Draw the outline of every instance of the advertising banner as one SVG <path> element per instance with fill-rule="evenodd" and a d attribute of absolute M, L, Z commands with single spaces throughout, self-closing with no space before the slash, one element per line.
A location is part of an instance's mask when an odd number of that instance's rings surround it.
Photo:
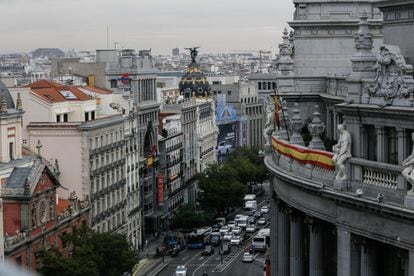
<path fill-rule="evenodd" d="M 163 173 L 159 173 L 158 176 L 158 203 L 159 205 L 163 205 L 164 203 L 164 175 Z"/>

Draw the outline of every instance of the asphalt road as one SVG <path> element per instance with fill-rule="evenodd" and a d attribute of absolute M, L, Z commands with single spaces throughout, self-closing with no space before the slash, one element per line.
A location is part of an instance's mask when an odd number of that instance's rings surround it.
<path fill-rule="evenodd" d="M 243 276 L 249 275 L 250 276 L 262 276 L 265 259 L 265 253 L 254 253 L 255 259 L 253 263 L 242 263 L 242 254 L 247 251 L 251 244 L 251 237 L 256 234 L 252 234 L 240 247 L 234 246 L 231 247 L 232 250 L 230 254 L 219 256 L 219 248 L 215 248 L 215 253 L 209 256 L 201 256 L 201 250 L 186 250 L 180 253 L 179 256 L 171 258 L 169 264 L 157 275 L 162 276 L 170 276 L 174 275 L 175 270 L 178 265 L 184 265 L 187 269 L 187 276 L 201 276 L 205 270 L 208 275 L 220 275 Z M 265 194 L 258 205 L 258 209 L 265 204 L 266 198 L 268 193 Z M 264 226 L 258 226 L 258 229 L 269 227 L 269 223 Z M 269 218 L 269 214 L 263 214 L 268 220 Z"/>

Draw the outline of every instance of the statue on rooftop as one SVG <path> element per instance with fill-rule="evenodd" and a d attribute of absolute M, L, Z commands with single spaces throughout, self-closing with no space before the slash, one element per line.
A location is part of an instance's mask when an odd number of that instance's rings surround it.
<path fill-rule="evenodd" d="M 194 64 L 196 62 L 196 58 L 198 53 L 197 49 L 200 47 L 194 47 L 190 48 L 185 48 L 185 49 L 190 51 L 191 59 Z"/>
<path fill-rule="evenodd" d="M 414 146 L 413 149 L 412 154 L 407 157 L 402 163 L 402 166 L 404 166 L 404 170 L 402 172 L 402 176 L 411 184 L 411 188 L 408 192 L 408 194 L 413 195 L 414 195 Z M 414 131 L 412 134 L 412 139 L 414 142 Z"/>
<path fill-rule="evenodd" d="M 337 144 L 333 146 L 333 149 L 334 155 L 332 159 L 336 165 L 337 170 L 336 179 L 337 180 L 347 180 L 347 175 L 346 170 L 345 163 L 348 158 L 352 157 L 351 152 L 351 144 L 352 142 L 350 133 L 346 130 L 345 129 L 344 125 L 340 124 L 336 127 L 339 133 L 340 134 L 339 139 Z"/>
<path fill-rule="evenodd" d="M 271 136 L 273 132 L 275 129 L 275 117 L 273 108 L 271 104 L 268 104 L 266 110 L 266 122 L 263 131 L 263 135 L 265 139 L 265 147 L 270 147 L 271 145 Z"/>

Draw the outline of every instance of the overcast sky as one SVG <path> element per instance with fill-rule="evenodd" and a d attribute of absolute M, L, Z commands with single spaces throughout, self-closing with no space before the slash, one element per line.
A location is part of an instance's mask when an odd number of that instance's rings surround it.
<path fill-rule="evenodd" d="M 93 50 L 107 47 L 107 25 L 109 29 L 109 46 L 113 48 L 115 42 L 124 48 L 143 49 L 152 48 L 152 54 L 170 54 L 172 48 L 177 47 L 181 49 L 185 47 L 200 46 L 200 52 L 228 52 L 234 50 L 249 50 L 270 49 L 280 43 L 282 30 L 292 18 L 294 8 L 291 0 L 132 0 L 0 0 L 0 52 L 31 51 L 40 47 L 57 47 L 65 51 L 71 48 L 78 50 Z"/>

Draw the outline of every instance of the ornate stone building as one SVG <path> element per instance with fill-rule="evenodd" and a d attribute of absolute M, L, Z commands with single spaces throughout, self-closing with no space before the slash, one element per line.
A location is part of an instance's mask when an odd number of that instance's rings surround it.
<path fill-rule="evenodd" d="M 271 175 L 272 200 L 271 241 L 271 275 L 359 275 L 363 276 L 386 275 L 414 275 L 413 202 L 412 182 L 414 184 L 412 160 L 414 123 L 413 118 L 414 87 L 413 68 L 406 60 L 402 53 L 409 53 L 409 46 L 401 49 L 396 45 L 382 44 L 380 15 L 378 10 L 389 12 L 392 5 L 394 11 L 408 16 L 403 6 L 414 1 L 377 1 L 373 7 L 371 1 L 294 1 L 296 10 L 293 21 L 289 23 L 294 30 L 293 74 L 285 77 L 281 72 L 276 82 L 291 80 L 293 84 L 292 89 L 281 94 L 292 106 L 294 102 L 298 102 L 293 113 L 291 108 L 284 107 L 284 115 L 290 116 L 288 124 L 282 124 L 281 131 L 275 126 L 267 128 L 273 146 L 267 148 L 265 163 Z M 384 30 L 384 41 L 402 41 L 404 36 L 412 36 L 414 29 L 406 30 L 406 24 L 412 24 L 412 18 L 403 23 L 397 20 L 393 26 L 392 40 Z M 304 146 L 297 132 L 305 118 L 309 118 L 308 127 L 312 140 Z M 299 97 L 300 93 L 311 95 L 310 102 L 304 101 Z M 274 124 L 273 110 L 269 109 L 268 123 Z M 321 145 L 321 136 L 326 126 L 326 135 Z M 383 29 L 391 28 L 389 21 Z M 319 106 L 318 110 L 313 106 L 316 102 Z M 337 142 L 328 143 L 331 139 Z"/>

